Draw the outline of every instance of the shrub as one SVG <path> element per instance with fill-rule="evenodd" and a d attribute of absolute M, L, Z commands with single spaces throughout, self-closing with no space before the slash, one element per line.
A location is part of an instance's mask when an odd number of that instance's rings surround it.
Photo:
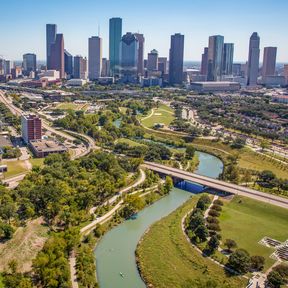
<path fill-rule="evenodd" d="M 210 210 L 208 213 L 209 216 L 215 217 L 219 217 L 220 215 L 221 214 L 217 211 L 215 210 Z"/>
<path fill-rule="evenodd" d="M 206 220 L 208 223 L 212 223 L 219 224 L 219 221 L 216 217 L 208 216 Z"/>
<path fill-rule="evenodd" d="M 244 274 L 248 272 L 250 267 L 251 267 L 251 262 L 249 253 L 246 250 L 242 249 L 238 249 L 230 255 L 227 265 L 231 268 L 237 272 L 241 274 Z"/>
<path fill-rule="evenodd" d="M 218 212 L 222 211 L 222 207 L 218 205 L 212 205 L 211 209 L 213 210 L 220 211 Z"/>
<path fill-rule="evenodd" d="M 221 231 L 221 229 L 219 225 L 220 224 L 213 223 L 209 223 L 207 226 L 208 229 L 210 230 L 217 231 Z"/>
<path fill-rule="evenodd" d="M 223 202 L 221 200 L 217 199 L 214 201 L 213 200 L 213 204 L 221 206 L 223 206 Z"/>

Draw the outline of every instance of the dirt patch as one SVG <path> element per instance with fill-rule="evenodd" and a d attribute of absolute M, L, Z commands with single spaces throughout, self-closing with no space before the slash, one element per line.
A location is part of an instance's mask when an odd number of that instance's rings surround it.
<path fill-rule="evenodd" d="M 9 262 L 14 259 L 17 261 L 19 270 L 21 272 L 26 272 L 31 271 L 32 261 L 36 256 L 39 251 L 43 248 L 44 244 L 47 239 L 48 228 L 45 225 L 44 227 L 42 218 L 37 218 L 26 225 L 28 226 L 18 228 L 14 234 L 12 239 L 4 243 L 0 243 L 0 272 L 6 269 Z"/>

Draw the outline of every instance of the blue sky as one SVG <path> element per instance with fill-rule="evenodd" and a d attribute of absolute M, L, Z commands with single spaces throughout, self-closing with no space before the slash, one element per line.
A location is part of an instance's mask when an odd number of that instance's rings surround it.
<path fill-rule="evenodd" d="M 154 48 L 158 50 L 161 56 L 168 56 L 170 41 L 170 35 L 179 32 L 185 35 L 185 60 L 200 60 L 203 47 L 207 45 L 209 35 L 219 34 L 225 36 L 225 41 L 235 43 L 235 61 L 247 61 L 249 38 L 252 32 L 257 31 L 261 38 L 261 48 L 268 46 L 278 46 L 278 62 L 288 62 L 288 35 L 287 31 L 288 23 L 287 13 L 288 9 L 288 0 L 171 0 L 147 0 L 143 1 L 131 0 L 109 0 L 105 1 L 89 0 L 0 0 L 1 15 L 0 20 L 0 55 L 12 60 L 21 59 L 23 54 L 29 52 L 37 54 L 39 60 L 45 59 L 45 23 L 57 23 L 59 33 L 64 33 L 65 48 L 73 54 L 87 55 L 88 37 L 98 34 L 98 24 L 103 40 L 103 50 L 104 56 L 108 56 L 108 28 L 109 18 L 118 16 L 123 18 L 123 32 L 131 31 L 144 33 L 146 41 L 145 46 L 145 54 Z"/>

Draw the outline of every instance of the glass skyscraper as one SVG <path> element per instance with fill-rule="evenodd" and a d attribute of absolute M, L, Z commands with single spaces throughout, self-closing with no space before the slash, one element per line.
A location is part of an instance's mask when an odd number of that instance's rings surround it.
<path fill-rule="evenodd" d="M 224 37 L 220 35 L 214 35 L 216 36 L 211 36 L 209 37 L 208 58 L 208 71 L 207 80 L 210 81 L 220 81 L 222 76 L 222 67 L 223 55 L 224 41 Z"/>
<path fill-rule="evenodd" d="M 55 24 L 47 24 L 46 27 L 46 61 L 47 69 L 51 69 L 51 57 L 50 59 L 51 54 L 51 50 L 52 44 L 54 44 L 56 40 L 57 29 L 57 25 Z"/>
<path fill-rule="evenodd" d="M 137 81 L 138 59 L 138 55 L 139 43 L 135 35 L 129 32 L 122 37 L 122 39 L 120 45 L 120 53 L 121 57 L 120 62 L 120 67 L 121 65 L 120 72 L 121 78 L 123 82 L 130 82 L 134 83 Z"/>
<path fill-rule="evenodd" d="M 36 60 L 36 54 L 35 54 L 28 53 L 23 55 L 23 73 L 25 76 L 29 76 L 30 72 L 36 72 L 37 65 Z"/>
<path fill-rule="evenodd" d="M 248 74 L 247 85 L 250 86 L 256 86 L 257 84 L 257 80 L 259 71 L 259 67 L 260 45 L 260 37 L 259 37 L 257 32 L 255 32 L 251 35 L 250 40 L 249 46 L 248 65 Z"/>
<path fill-rule="evenodd" d="M 183 82 L 183 71 L 184 51 L 184 37 L 185 36 L 178 33 L 171 36 L 171 41 L 169 55 L 169 82 L 171 85 L 178 84 L 182 84 Z"/>
<path fill-rule="evenodd" d="M 233 69 L 234 48 L 234 44 L 232 43 L 224 43 L 223 58 L 223 66 L 222 71 L 223 75 L 232 75 L 233 73 L 232 71 Z"/>
<path fill-rule="evenodd" d="M 118 73 L 119 69 L 120 59 L 120 43 L 122 35 L 122 19 L 120 18 L 111 18 L 109 22 L 109 52 L 110 68 L 110 72 L 111 76 L 113 76 Z"/>

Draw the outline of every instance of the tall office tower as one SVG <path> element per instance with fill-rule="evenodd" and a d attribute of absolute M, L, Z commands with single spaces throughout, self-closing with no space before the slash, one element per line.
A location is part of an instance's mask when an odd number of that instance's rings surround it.
<path fill-rule="evenodd" d="M 158 69 L 158 51 L 154 49 L 149 53 L 148 52 L 147 65 L 147 69 L 149 72 L 153 71 L 157 71 Z"/>
<path fill-rule="evenodd" d="M 273 76 L 275 75 L 276 61 L 277 51 L 277 47 L 265 47 L 264 50 L 263 63 L 262 72 L 262 76 L 264 77 L 269 76 Z"/>
<path fill-rule="evenodd" d="M 50 61 L 51 67 L 50 65 L 51 70 L 55 70 L 59 71 L 61 79 L 65 77 L 65 69 L 64 50 L 64 38 L 63 34 L 56 34 L 56 39 L 54 44 L 52 44 L 51 48 Z"/>
<path fill-rule="evenodd" d="M 11 70 L 13 67 L 13 62 L 9 60 L 5 60 L 4 63 L 4 75 L 8 75 L 11 74 Z"/>
<path fill-rule="evenodd" d="M 42 122 L 40 118 L 38 116 L 30 114 L 31 115 L 22 115 L 21 118 L 21 123 L 22 137 L 26 144 L 27 142 L 27 144 L 32 140 L 41 140 L 42 138 Z"/>
<path fill-rule="evenodd" d="M 259 37 L 257 32 L 255 32 L 251 35 L 250 40 L 249 46 L 248 65 L 248 69 L 247 74 L 248 76 L 247 81 L 247 85 L 250 86 L 256 86 L 257 84 L 257 80 L 259 71 L 259 67 L 260 45 L 260 37 Z"/>
<path fill-rule="evenodd" d="M 284 67 L 284 76 L 286 80 L 286 84 L 288 84 L 288 64 L 285 64 Z"/>
<path fill-rule="evenodd" d="M 109 76 L 110 64 L 108 59 L 106 58 L 102 58 L 102 67 L 101 76 L 103 77 L 107 77 Z"/>
<path fill-rule="evenodd" d="M 223 55 L 224 41 L 224 37 L 220 35 L 209 36 L 208 58 L 208 67 L 207 80 L 210 81 L 220 81 L 222 76 L 222 67 Z"/>
<path fill-rule="evenodd" d="M 97 36 L 89 38 L 88 45 L 88 55 L 89 53 L 88 60 L 89 81 L 90 80 L 95 80 L 101 77 L 102 65 L 102 38 L 101 38 Z"/>
<path fill-rule="evenodd" d="M 31 72 L 36 72 L 37 68 L 37 65 L 36 54 L 28 53 L 23 55 L 23 73 L 25 76 L 29 76 Z"/>
<path fill-rule="evenodd" d="M 208 70 L 208 47 L 205 47 L 204 49 L 204 53 L 202 54 L 201 67 L 201 75 L 203 75 L 207 76 Z"/>
<path fill-rule="evenodd" d="M 171 85 L 178 84 L 182 84 L 183 82 L 183 71 L 184 51 L 184 37 L 185 36 L 178 33 L 171 36 L 171 41 L 169 55 L 169 82 Z"/>
<path fill-rule="evenodd" d="M 73 56 L 66 50 L 64 50 L 64 57 L 65 69 L 64 69 L 66 74 L 68 78 L 71 78 L 73 74 Z"/>
<path fill-rule="evenodd" d="M 5 60 L 0 56 L 0 75 L 4 75 L 4 64 Z"/>
<path fill-rule="evenodd" d="M 138 55 L 139 43 L 135 35 L 129 32 L 122 37 L 120 44 L 120 73 L 122 80 L 122 81 L 135 83 L 137 79 L 138 59 Z"/>
<path fill-rule="evenodd" d="M 51 66 L 51 62 L 50 58 L 51 54 L 51 48 L 52 44 L 54 44 L 56 40 L 57 29 L 57 25 L 55 24 L 47 24 L 46 27 L 46 62 L 47 68 L 48 70 L 52 69 Z"/>
<path fill-rule="evenodd" d="M 158 70 L 162 72 L 162 75 L 167 74 L 167 57 L 158 57 Z"/>
<path fill-rule="evenodd" d="M 137 73 L 139 76 L 143 76 L 144 74 L 144 47 L 145 39 L 143 34 L 136 33 L 134 34 L 137 39 L 139 44 L 138 55 L 138 60 Z"/>
<path fill-rule="evenodd" d="M 117 75 L 119 69 L 120 59 L 120 45 L 122 34 L 122 19 L 120 18 L 111 18 L 109 21 L 109 50 L 110 70 L 111 76 Z"/>
<path fill-rule="evenodd" d="M 78 55 L 74 57 L 74 68 L 73 77 L 77 79 L 81 79 L 86 80 L 87 78 L 87 59 L 82 57 L 83 56 Z"/>
<path fill-rule="evenodd" d="M 224 43 L 223 57 L 223 61 L 222 70 L 223 75 L 232 75 L 233 73 L 233 67 L 234 49 L 234 44 L 232 43 Z"/>

